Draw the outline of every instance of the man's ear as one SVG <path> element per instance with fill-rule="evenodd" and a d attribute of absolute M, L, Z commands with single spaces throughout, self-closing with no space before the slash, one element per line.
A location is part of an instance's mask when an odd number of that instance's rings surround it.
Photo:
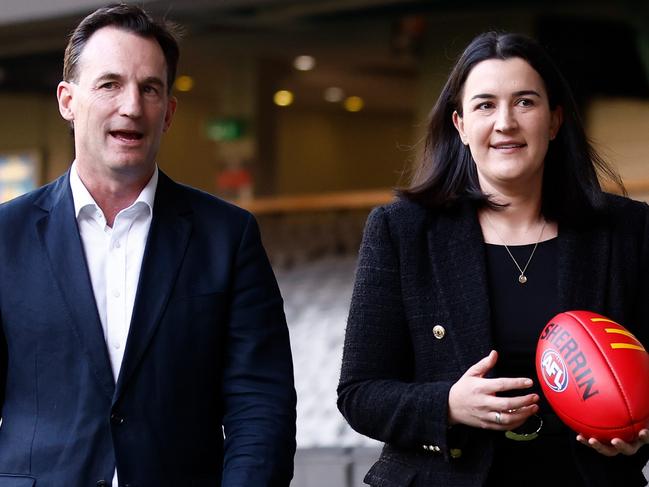
<path fill-rule="evenodd" d="M 463 119 L 456 110 L 452 115 L 452 120 L 455 127 L 459 134 L 461 140 L 464 145 L 468 145 L 468 140 L 464 131 Z"/>
<path fill-rule="evenodd" d="M 72 105 L 74 86 L 73 84 L 65 81 L 61 81 L 57 87 L 57 96 L 59 111 L 61 115 L 64 119 L 68 121 L 73 122 L 74 118 L 74 114 L 73 110 Z"/>
<path fill-rule="evenodd" d="M 167 104 L 167 109 L 165 115 L 164 125 L 163 128 L 163 132 L 167 131 L 171 125 L 172 120 L 177 106 L 177 98 L 173 96 L 169 96 Z"/>

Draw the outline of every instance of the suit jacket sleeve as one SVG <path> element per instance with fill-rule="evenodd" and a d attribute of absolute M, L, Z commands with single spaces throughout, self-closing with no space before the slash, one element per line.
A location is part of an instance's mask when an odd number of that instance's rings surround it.
<path fill-rule="evenodd" d="M 2 412 L 4 403 L 6 382 L 7 369 L 8 363 L 7 345 L 5 336 L 1 309 L 0 312 L 0 419 L 2 416 Z"/>
<path fill-rule="evenodd" d="M 258 226 L 250 214 L 236 256 L 231 293 L 230 319 L 227 332 L 223 382 L 225 452 L 223 474 L 223 487 L 244 486 L 288 486 L 293 473 L 293 460 L 295 449 L 296 398 L 288 331 L 283 310 L 283 302 L 273 273 L 261 243 Z"/>
<path fill-rule="evenodd" d="M 421 448 L 422 444 L 434 444 L 447 451 L 447 430 L 448 396 L 451 382 L 414 382 L 413 353 L 401 287 L 400 259 L 409 257 L 401 254 L 395 243 L 399 239 L 390 235 L 390 227 L 384 210 L 380 208 L 374 210 L 369 216 L 360 250 L 356 278 L 346 332 L 340 381 L 338 389 L 338 407 L 351 426 L 360 433 L 384 442 L 408 448 Z"/>

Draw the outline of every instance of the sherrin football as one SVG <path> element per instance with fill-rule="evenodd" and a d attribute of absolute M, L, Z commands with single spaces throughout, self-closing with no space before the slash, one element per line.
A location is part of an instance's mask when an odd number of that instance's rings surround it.
<path fill-rule="evenodd" d="M 604 443 L 616 437 L 628 442 L 635 440 L 640 429 L 649 427 L 649 355 L 641 343 L 621 325 L 601 315 L 587 311 L 568 311 L 560 313 L 550 320 L 541 332 L 536 351 L 536 370 L 543 393 L 553 410 L 568 427 L 588 438 L 594 437 Z"/>

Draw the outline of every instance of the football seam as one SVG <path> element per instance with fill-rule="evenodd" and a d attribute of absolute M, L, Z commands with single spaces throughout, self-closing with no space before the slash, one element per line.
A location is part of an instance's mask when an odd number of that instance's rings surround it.
<path fill-rule="evenodd" d="M 621 383 L 615 369 L 602 349 L 599 343 L 588 328 L 578 317 L 574 316 L 571 312 L 567 312 L 568 315 L 578 322 L 588 335 L 607 365 L 615 381 L 618 390 L 623 400 L 627 415 L 631 423 L 635 423 L 634 418 L 631 413 L 631 411 L 626 393 L 622 387 Z"/>
<path fill-rule="evenodd" d="M 598 430 L 605 431 L 622 430 L 631 427 L 635 428 L 636 425 L 643 423 L 647 418 L 637 420 L 625 425 L 608 427 L 591 424 L 580 420 L 569 414 L 562 412 L 562 415 L 569 419 L 576 424 L 580 425 L 586 428 L 596 429 Z"/>

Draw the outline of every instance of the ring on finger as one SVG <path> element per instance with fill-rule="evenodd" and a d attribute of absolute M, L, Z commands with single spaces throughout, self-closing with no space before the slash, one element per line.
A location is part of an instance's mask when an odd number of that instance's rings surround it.
<path fill-rule="evenodd" d="M 501 418 L 501 413 L 500 411 L 496 411 L 495 414 L 495 422 L 500 425 L 501 423 L 502 425 Z"/>

